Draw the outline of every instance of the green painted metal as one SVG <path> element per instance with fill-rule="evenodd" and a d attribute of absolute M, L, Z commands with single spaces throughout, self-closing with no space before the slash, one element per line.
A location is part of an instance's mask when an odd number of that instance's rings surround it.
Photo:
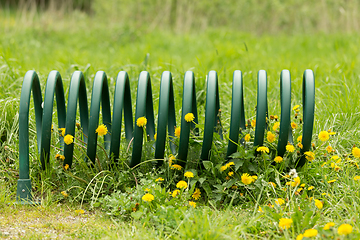
<path fill-rule="evenodd" d="M 104 137 L 105 148 L 110 156 L 116 162 L 120 154 L 119 150 L 121 137 L 122 114 L 124 116 L 126 141 L 132 145 L 132 153 L 129 167 L 135 167 L 140 163 L 145 129 L 147 135 L 145 139 L 154 140 L 155 126 L 151 83 L 149 72 L 142 71 L 139 76 L 136 101 L 135 124 L 133 122 L 130 82 L 127 72 L 120 71 L 116 80 L 113 108 L 113 115 L 111 119 L 109 88 L 106 75 L 102 70 L 96 73 L 94 80 L 89 115 L 85 81 L 83 74 L 79 71 L 74 72 L 71 78 L 69 90 L 67 111 L 65 111 L 65 101 L 61 75 L 56 71 L 52 71 L 48 77 L 45 92 L 44 104 L 42 109 L 42 97 L 39 79 L 35 71 L 28 71 L 24 78 L 20 100 L 19 121 L 19 168 L 20 174 L 18 182 L 17 199 L 22 202 L 33 201 L 31 194 L 31 182 L 29 174 L 29 114 L 30 96 L 33 91 L 38 149 L 42 168 L 47 169 L 50 159 L 51 126 L 55 94 L 56 96 L 59 128 L 66 127 L 65 134 L 75 135 L 75 128 L 77 107 L 79 103 L 81 128 L 83 132 L 82 140 L 87 144 L 87 157 L 94 165 L 96 157 L 97 135 L 95 131 L 99 124 L 101 102 L 102 119 L 109 132 Z M 170 151 L 175 155 L 177 147 L 174 143 L 174 130 L 176 126 L 175 106 L 172 74 L 166 70 L 161 77 L 158 115 L 154 157 L 159 160 L 156 165 L 161 165 L 164 155 L 166 142 L 169 138 Z M 196 127 L 198 119 L 194 72 L 188 71 L 184 77 L 180 138 L 178 144 L 177 158 L 181 166 L 185 167 L 187 159 L 190 131 L 198 137 L 200 131 Z M 222 137 L 219 114 L 220 108 L 218 78 L 216 71 L 210 71 L 207 77 L 204 134 L 200 160 L 208 160 L 210 156 L 214 131 Z M 242 73 L 238 70 L 233 73 L 232 100 L 229 139 L 227 157 L 237 151 L 239 139 L 245 126 L 244 102 Z M 292 137 L 290 124 L 291 106 L 291 85 L 290 74 L 289 70 L 282 70 L 280 77 L 280 88 L 281 110 L 280 127 L 278 147 L 278 155 L 283 156 L 287 142 L 292 142 Z M 303 80 L 303 103 L 304 107 L 303 144 L 302 154 L 310 149 L 314 119 L 314 103 L 315 85 L 314 73 L 310 70 L 305 70 Z M 261 70 L 258 74 L 257 108 L 254 146 L 262 146 L 267 125 L 266 119 L 268 115 L 267 98 L 267 76 L 265 71 Z M 65 164 L 72 165 L 73 149 L 74 144 L 64 145 L 60 136 L 61 145 L 64 149 Z M 136 125 L 136 120 L 140 117 L 147 117 L 147 123 L 145 128 Z M 185 122 L 186 113 L 194 113 L 194 122 Z M 298 163 L 298 167 L 304 166 L 306 157 L 302 156 Z"/>

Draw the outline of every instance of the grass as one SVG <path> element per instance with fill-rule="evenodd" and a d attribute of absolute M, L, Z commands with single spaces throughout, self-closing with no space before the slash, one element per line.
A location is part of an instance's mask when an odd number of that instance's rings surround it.
<path fill-rule="evenodd" d="M 350 157 L 352 162 L 359 163 L 351 153 L 353 145 L 359 147 L 359 93 L 358 89 L 360 50 L 357 33 L 339 34 L 297 34 L 257 35 L 235 31 L 227 28 L 210 28 L 204 31 L 175 34 L 170 31 L 146 31 L 142 28 L 131 28 L 120 25 L 106 25 L 97 19 L 78 13 L 57 22 L 53 17 L 43 26 L 44 20 L 40 17 L 27 26 L 12 15 L 0 14 L 0 132 L 1 136 L 0 155 L 0 221 L 1 237 L 20 236 L 26 239 L 57 238 L 111 239 L 115 238 L 154 239 L 224 239 L 233 238 L 256 239 L 295 239 L 297 235 L 310 228 L 316 228 L 319 232 L 318 238 L 338 237 L 337 229 L 343 222 L 353 225 L 353 231 L 347 238 L 359 238 L 359 181 L 352 179 L 360 171 L 346 159 Z M 52 168 L 45 172 L 40 170 L 35 135 L 35 121 L 30 119 L 30 150 L 33 191 L 42 201 L 41 206 L 22 206 L 14 204 L 18 171 L 18 108 L 23 76 L 30 69 L 36 70 L 40 77 L 43 93 L 47 75 L 54 68 L 62 74 L 66 95 L 73 70 L 80 70 L 85 73 L 89 98 L 94 74 L 99 70 L 104 70 L 109 77 L 111 96 L 116 75 L 121 70 L 127 71 L 131 77 L 132 98 L 134 103 L 138 74 L 143 70 L 149 71 L 152 79 L 154 104 L 156 113 L 160 76 L 164 70 L 173 72 L 177 118 L 180 121 L 181 96 L 184 71 L 195 71 L 197 96 L 201 125 L 204 121 L 205 79 L 207 72 L 214 69 L 219 73 L 222 119 L 225 130 L 229 127 L 232 72 L 239 68 L 244 74 L 246 118 L 251 119 L 255 117 L 257 71 L 264 68 L 268 74 L 268 98 L 270 114 L 280 114 L 279 85 L 278 78 L 282 69 L 289 69 L 292 75 L 292 105 L 301 104 L 301 88 L 302 74 L 305 69 L 313 69 L 316 77 L 316 105 L 313 141 L 316 146 L 316 159 L 298 172 L 302 183 L 306 183 L 302 194 L 295 194 L 297 188 L 288 187 L 284 192 L 281 187 L 286 187 L 282 172 L 277 168 L 259 164 L 259 171 L 252 171 L 260 178 L 251 185 L 245 186 L 240 179 L 249 158 L 245 156 L 234 160 L 236 182 L 225 181 L 225 175 L 218 170 L 224 163 L 223 154 L 224 144 L 217 145 L 218 149 L 213 152 L 213 164 L 208 163 L 204 175 L 196 169 L 186 169 L 195 173 L 197 182 L 188 181 L 189 185 L 201 187 L 201 197 L 195 208 L 187 206 L 194 189 L 184 190 L 170 201 L 168 191 L 174 191 L 176 182 L 183 179 L 183 173 L 164 168 L 154 171 L 148 163 L 134 171 L 122 166 L 116 171 L 107 171 L 106 162 L 102 161 L 104 169 L 101 173 L 80 164 L 83 156 L 79 149 L 75 154 L 79 160 L 73 171 L 64 171 L 60 163 L 52 157 Z M 317 139 L 318 132 L 331 129 L 337 133 L 324 143 Z M 293 219 L 291 229 L 281 229 L 278 224 L 281 217 Z M 196 160 L 199 156 L 199 146 L 196 142 L 191 145 L 190 158 Z M 157 198 L 152 202 L 145 202 L 141 199 L 144 194 L 150 192 Z M 324 205 L 322 209 L 317 208 L 310 197 L 320 199 Z M 321 230 L 326 222 L 335 222 L 335 229 Z M 324 157 L 325 147 L 330 144 L 335 150 Z M 285 203 L 282 207 L 274 204 L 277 198 L 285 199 Z M 268 181 L 274 181 L 277 185 L 276 189 L 268 188 Z M 161 185 L 154 181 L 160 176 L 166 179 Z M 330 163 L 339 165 L 342 169 L 336 172 Z M 338 156 L 343 160 L 337 164 L 332 156 Z M 77 214 L 74 210 L 85 209 L 85 214 Z M 133 211 L 135 203 L 140 203 L 140 207 Z M 285 161 L 290 161 L 292 155 L 288 154 Z M 306 190 L 310 186 L 314 186 L 316 190 Z M 232 191 L 231 186 L 237 186 L 238 190 Z M 57 140 L 53 140 L 53 145 L 58 146 Z M 121 162 L 126 162 L 126 153 Z M 212 184 L 207 189 L 205 182 Z M 61 195 L 64 190 L 69 196 Z M 302 133 L 300 128 L 294 134 Z M 258 212 L 260 206 L 264 212 Z M 327 182 L 336 179 L 334 183 Z"/>

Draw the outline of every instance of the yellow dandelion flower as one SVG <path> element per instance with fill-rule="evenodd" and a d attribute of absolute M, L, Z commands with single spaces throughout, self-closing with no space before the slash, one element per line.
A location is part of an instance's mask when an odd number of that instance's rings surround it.
<path fill-rule="evenodd" d="M 301 182 L 300 177 L 297 177 L 293 179 L 293 182 L 291 182 L 291 186 L 294 187 L 301 185 L 300 184 L 300 180 Z"/>
<path fill-rule="evenodd" d="M 296 240 L 302 240 L 304 236 L 303 234 L 299 234 L 296 238 Z"/>
<path fill-rule="evenodd" d="M 323 208 L 323 204 L 320 200 L 316 199 L 314 199 L 315 203 L 315 205 L 318 209 L 322 209 Z"/>
<path fill-rule="evenodd" d="M 236 185 L 234 185 L 230 188 L 233 189 L 234 189 L 234 190 L 238 188 Z"/>
<path fill-rule="evenodd" d="M 64 138 L 65 134 L 65 128 L 59 128 L 60 134 L 60 136 L 63 136 Z"/>
<path fill-rule="evenodd" d="M 150 202 L 154 200 L 154 196 L 152 194 L 148 193 L 146 193 L 142 198 L 142 200 L 146 202 Z"/>
<path fill-rule="evenodd" d="M 169 166 L 171 166 L 174 160 L 176 159 L 174 155 L 173 157 L 172 153 L 169 157 L 168 162 L 169 162 Z M 181 169 L 182 168 L 178 169 L 181 170 Z M 181 167 L 181 166 L 180 165 L 180 167 Z"/>
<path fill-rule="evenodd" d="M 106 125 L 102 124 L 100 125 L 99 125 L 95 132 L 100 136 L 103 136 L 107 134 L 108 133 L 108 129 L 107 129 Z"/>
<path fill-rule="evenodd" d="M 293 222 L 293 220 L 291 219 L 285 218 L 281 218 L 279 221 L 279 227 L 283 229 L 290 228 L 290 227 Z"/>
<path fill-rule="evenodd" d="M 318 235 L 318 230 L 314 229 L 308 229 L 304 232 L 303 236 L 309 238 L 314 237 Z"/>
<path fill-rule="evenodd" d="M 251 137 L 251 135 L 250 134 L 246 134 L 244 138 L 245 141 L 248 142 L 250 141 Z"/>
<path fill-rule="evenodd" d="M 252 120 L 251 123 L 251 127 L 253 127 L 253 129 L 256 125 L 256 120 Z"/>
<path fill-rule="evenodd" d="M 297 124 L 293 122 L 291 122 L 291 127 L 292 129 L 296 129 L 297 128 Z"/>
<path fill-rule="evenodd" d="M 262 207 L 261 209 L 261 205 L 260 207 L 259 205 L 258 212 L 263 212 Z"/>
<path fill-rule="evenodd" d="M 176 189 L 177 190 L 174 190 L 172 194 L 171 194 L 174 199 L 179 193 L 180 195 L 180 190 Z"/>
<path fill-rule="evenodd" d="M 347 235 L 351 233 L 352 231 L 352 226 L 349 224 L 343 224 L 338 227 L 338 231 L 337 231 L 339 235 Z"/>
<path fill-rule="evenodd" d="M 147 119 L 144 117 L 139 117 L 136 122 L 136 124 L 138 127 L 142 127 L 146 126 L 147 122 Z"/>
<path fill-rule="evenodd" d="M 244 173 L 243 175 L 242 173 L 241 180 L 245 185 L 251 184 L 254 180 L 248 173 Z"/>
<path fill-rule="evenodd" d="M 325 230 L 329 230 L 331 226 L 332 227 L 336 225 L 335 224 L 334 222 L 329 222 L 328 224 L 327 222 L 323 228 Z"/>
<path fill-rule="evenodd" d="M 228 168 L 235 165 L 234 162 L 230 162 L 225 165 L 228 167 Z"/>
<path fill-rule="evenodd" d="M 148 191 L 152 191 L 148 188 L 146 188 L 145 191 L 150 192 Z"/>
<path fill-rule="evenodd" d="M 191 201 L 187 202 L 190 203 L 188 204 L 194 208 L 196 207 L 196 202 Z"/>
<path fill-rule="evenodd" d="M 333 149 L 330 145 L 326 147 L 326 151 L 329 153 L 332 152 Z"/>
<path fill-rule="evenodd" d="M 360 149 L 356 147 L 355 146 L 352 150 L 352 153 L 354 157 L 359 158 L 360 158 Z"/>
<path fill-rule="evenodd" d="M 173 164 L 171 167 L 171 169 L 181 170 L 182 168 L 182 166 L 177 164 Z"/>
<path fill-rule="evenodd" d="M 160 177 L 156 179 L 155 182 L 159 182 L 160 181 L 161 182 L 165 180 L 161 177 Z"/>
<path fill-rule="evenodd" d="M 275 122 L 272 128 L 274 130 L 272 131 L 277 131 L 278 127 L 279 129 L 280 123 L 281 122 Z"/>
<path fill-rule="evenodd" d="M 187 113 L 184 118 L 185 118 L 185 121 L 188 122 L 192 122 L 195 118 L 193 113 Z"/>
<path fill-rule="evenodd" d="M 300 105 L 296 105 L 293 107 L 293 111 L 295 111 L 299 109 Z"/>
<path fill-rule="evenodd" d="M 268 131 L 267 134 L 267 140 L 271 143 L 275 141 L 275 134 L 271 133 L 273 132 Z"/>
<path fill-rule="evenodd" d="M 295 147 L 293 145 L 289 144 L 286 145 L 286 150 L 289 152 L 294 152 L 295 151 Z"/>
<path fill-rule="evenodd" d="M 257 148 L 256 151 L 264 153 L 269 153 L 269 148 L 268 148 L 264 146 L 261 146 Z"/>
<path fill-rule="evenodd" d="M 181 138 L 180 137 L 181 128 L 180 127 L 176 127 L 175 130 L 175 135 L 177 138 Z"/>
<path fill-rule="evenodd" d="M 303 149 L 303 144 L 302 143 L 298 143 L 297 146 L 298 147 L 301 149 Z"/>
<path fill-rule="evenodd" d="M 233 173 L 232 171 L 228 173 L 228 177 L 229 175 L 230 177 L 234 175 L 234 171 Z"/>
<path fill-rule="evenodd" d="M 304 188 L 299 188 L 295 191 L 298 193 L 300 193 L 303 189 Z"/>
<path fill-rule="evenodd" d="M 312 151 L 308 151 L 304 153 L 307 160 L 312 161 L 315 159 L 315 153 L 311 152 Z"/>
<path fill-rule="evenodd" d="M 65 170 L 68 170 L 69 169 L 69 165 L 67 163 L 64 167 Z"/>
<path fill-rule="evenodd" d="M 356 181 L 360 180 L 360 176 L 354 176 L 353 180 L 354 179 Z"/>
<path fill-rule="evenodd" d="M 276 186 L 277 185 L 273 182 L 268 182 L 271 186 L 275 188 Z"/>
<path fill-rule="evenodd" d="M 316 187 L 313 186 L 312 186 L 308 187 L 308 189 L 309 191 L 314 189 Z"/>
<path fill-rule="evenodd" d="M 326 131 L 321 131 L 318 135 L 319 140 L 323 141 L 327 141 L 329 138 L 329 133 Z"/>
<path fill-rule="evenodd" d="M 277 163 L 281 163 L 283 160 L 284 159 L 280 156 L 278 156 L 274 158 L 274 161 Z"/>
<path fill-rule="evenodd" d="M 188 171 L 184 173 L 184 176 L 188 178 L 193 178 L 194 176 L 194 174 L 192 172 Z"/>
<path fill-rule="evenodd" d="M 64 161 L 65 160 L 65 156 L 64 155 L 60 155 L 60 159 Z"/>
<path fill-rule="evenodd" d="M 282 198 L 281 198 L 279 198 L 275 200 L 275 204 L 276 204 L 280 206 L 286 203 L 285 202 Z"/>
<path fill-rule="evenodd" d="M 75 213 L 79 214 L 83 214 L 86 212 L 82 209 L 77 209 L 79 210 L 75 210 Z"/>
<path fill-rule="evenodd" d="M 201 196 L 201 192 L 199 188 L 196 188 L 193 194 L 192 193 L 192 198 L 196 200 L 198 200 Z"/>
<path fill-rule="evenodd" d="M 301 135 L 297 137 L 297 142 L 302 142 L 302 135 Z"/>
<path fill-rule="evenodd" d="M 157 140 L 157 133 L 155 133 L 154 136 L 154 140 Z"/>
<path fill-rule="evenodd" d="M 221 166 L 220 169 L 221 172 L 226 170 L 228 167 L 227 165 L 223 165 L 225 166 Z"/>
<path fill-rule="evenodd" d="M 68 195 L 66 191 L 62 191 L 61 193 L 64 197 L 68 197 Z"/>
<path fill-rule="evenodd" d="M 72 135 L 68 134 L 64 137 L 64 140 L 65 144 L 69 145 L 73 143 L 74 137 Z"/>
<path fill-rule="evenodd" d="M 332 183 L 333 183 L 337 180 L 335 179 L 327 181 L 329 184 Z"/>
<path fill-rule="evenodd" d="M 184 188 L 184 189 L 188 187 L 188 184 L 184 181 L 182 180 L 180 181 L 176 184 L 177 189 L 178 188 Z"/>

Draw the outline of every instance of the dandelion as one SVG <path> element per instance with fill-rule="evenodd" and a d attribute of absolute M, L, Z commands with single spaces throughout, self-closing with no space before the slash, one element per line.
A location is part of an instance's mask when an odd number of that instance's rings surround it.
<path fill-rule="evenodd" d="M 192 198 L 196 200 L 198 200 L 201 196 L 201 192 L 199 188 L 196 188 L 193 194 L 192 193 Z"/>
<path fill-rule="evenodd" d="M 75 213 L 79 214 L 83 214 L 86 212 L 82 209 L 77 209 L 79 210 L 75 210 Z"/>
<path fill-rule="evenodd" d="M 272 131 L 277 131 L 278 127 L 279 129 L 280 123 L 281 122 L 275 122 L 272 128 L 274 130 Z"/>
<path fill-rule="evenodd" d="M 60 134 L 60 136 L 63 136 L 64 138 L 65 134 L 65 128 L 59 128 Z"/>
<path fill-rule="evenodd" d="M 234 162 L 230 162 L 226 164 L 227 168 L 231 168 L 230 167 L 235 165 Z"/>
<path fill-rule="evenodd" d="M 319 140 L 323 141 L 323 142 L 328 140 L 329 138 L 329 133 L 326 131 L 321 131 L 318 135 Z"/>
<path fill-rule="evenodd" d="M 65 160 L 65 156 L 64 155 L 60 155 L 60 159 L 64 161 Z"/>
<path fill-rule="evenodd" d="M 347 235 L 351 233 L 352 231 L 352 226 L 349 224 L 343 224 L 338 227 L 338 231 L 337 231 L 339 235 Z"/>
<path fill-rule="evenodd" d="M 267 134 L 267 140 L 271 143 L 275 141 L 275 134 L 271 133 L 273 132 L 268 131 Z"/>
<path fill-rule="evenodd" d="M 292 129 L 296 129 L 297 128 L 297 124 L 293 122 L 291 122 L 291 127 Z"/>
<path fill-rule="evenodd" d="M 307 160 L 312 161 L 315 159 L 315 153 L 311 152 L 312 151 L 308 151 L 304 153 Z"/>
<path fill-rule="evenodd" d="M 355 146 L 352 150 L 352 153 L 354 157 L 359 158 L 360 158 L 360 149 L 356 147 Z"/>
<path fill-rule="evenodd" d="M 171 194 L 174 199 L 179 193 L 180 195 L 180 190 L 176 189 L 177 190 L 174 190 L 172 194 Z"/>
<path fill-rule="evenodd" d="M 284 159 L 280 156 L 278 156 L 274 158 L 274 161 L 277 163 L 281 163 L 283 160 Z"/>
<path fill-rule="evenodd" d="M 171 169 L 175 169 L 180 171 L 182 168 L 183 167 L 177 164 L 173 164 L 171 167 Z"/>
<path fill-rule="evenodd" d="M 312 186 L 308 187 L 308 189 L 309 191 L 314 189 L 316 187 L 313 186 Z"/>
<path fill-rule="evenodd" d="M 184 188 L 184 189 L 188 187 L 188 184 L 184 181 L 182 180 L 180 181 L 176 184 L 177 189 L 178 188 Z"/>
<path fill-rule="evenodd" d="M 298 147 L 301 149 L 303 149 L 303 144 L 302 143 L 298 143 L 297 146 Z"/>
<path fill-rule="evenodd" d="M 315 205 L 318 209 L 322 209 L 323 208 L 323 204 L 320 200 L 316 199 L 314 199 L 315 203 Z"/>
<path fill-rule="evenodd" d="M 302 135 L 301 135 L 297 137 L 297 142 L 302 142 Z"/>
<path fill-rule="evenodd" d="M 241 181 L 246 185 L 250 184 L 255 180 L 247 173 L 243 173 L 241 177 Z"/>
<path fill-rule="evenodd" d="M 174 160 L 176 159 L 174 155 L 173 157 L 172 153 L 169 157 L 168 162 L 169 162 L 169 166 L 171 166 Z M 182 168 L 178 169 L 181 170 L 181 169 Z M 181 167 L 181 166 L 180 165 L 180 167 Z"/>
<path fill-rule="evenodd" d="M 279 223 L 279 227 L 283 229 L 290 228 L 290 227 L 293 222 L 293 220 L 292 219 L 284 218 L 280 218 Z"/>
<path fill-rule="evenodd" d="M 161 182 L 165 180 L 161 177 L 160 177 L 156 179 L 155 182 L 159 182 L 160 181 Z"/>
<path fill-rule="evenodd" d="M 65 170 L 68 170 L 69 169 L 69 165 L 67 163 L 64 167 Z"/>
<path fill-rule="evenodd" d="M 252 120 L 251 123 L 251 127 L 253 127 L 253 129 L 256 125 L 256 120 Z"/>
<path fill-rule="evenodd" d="M 233 189 L 234 189 L 234 190 L 238 188 L 236 185 L 234 185 L 230 188 Z"/>
<path fill-rule="evenodd" d="M 279 198 L 275 200 L 275 204 L 276 204 L 280 206 L 284 204 L 286 202 L 281 198 Z"/>
<path fill-rule="evenodd" d="M 356 181 L 360 180 L 360 176 L 354 176 L 353 180 L 354 179 Z"/>
<path fill-rule="evenodd" d="M 142 198 L 142 200 L 146 202 L 150 202 L 154 200 L 154 196 L 152 194 L 148 193 L 146 193 Z"/>
<path fill-rule="evenodd" d="M 187 113 L 184 118 L 185 118 L 185 121 L 188 122 L 192 122 L 195 118 L 193 113 Z"/>
<path fill-rule="evenodd" d="M 188 178 L 193 178 L 194 176 L 194 174 L 192 172 L 188 171 L 184 173 L 184 176 Z"/>
<path fill-rule="evenodd" d="M 295 147 L 293 145 L 289 144 L 286 145 L 286 149 L 288 152 L 292 152 L 291 153 L 295 151 Z"/>
<path fill-rule="evenodd" d="M 329 184 L 332 183 L 333 183 L 337 180 L 335 179 L 327 181 Z"/>
<path fill-rule="evenodd" d="M 329 230 L 331 226 L 332 227 L 336 225 L 335 224 L 334 222 L 329 222 L 328 224 L 327 222 L 323 228 L 325 230 Z"/>
<path fill-rule="evenodd" d="M 62 191 L 61 193 L 64 197 L 68 197 L 68 195 L 66 191 Z"/>
<path fill-rule="evenodd" d="M 326 151 L 329 153 L 332 152 L 333 149 L 330 145 L 326 147 Z"/>
<path fill-rule="evenodd" d="M 304 232 L 303 236 L 309 238 L 314 237 L 318 235 L 318 230 L 314 229 L 308 229 Z"/>
<path fill-rule="evenodd" d="M 299 234 L 296 238 L 296 240 L 302 240 L 304 236 L 303 234 Z"/>
<path fill-rule="evenodd" d="M 194 208 L 196 207 L 196 203 L 192 201 L 187 202 L 190 203 L 188 204 Z"/>
<path fill-rule="evenodd" d="M 251 137 L 251 135 L 250 134 L 246 134 L 244 138 L 245 141 L 248 142 L 250 141 Z"/>
<path fill-rule="evenodd" d="M 154 136 L 154 140 L 157 140 L 157 133 L 155 133 Z"/>
<path fill-rule="evenodd" d="M 261 209 L 261 205 L 260 207 L 259 205 L 258 212 L 263 212 L 262 207 Z"/>
<path fill-rule="evenodd" d="M 304 188 L 299 188 L 295 191 L 298 193 L 300 193 L 303 189 Z"/>
<path fill-rule="evenodd" d="M 150 189 L 148 188 L 146 188 L 145 191 L 150 192 Z"/>
<path fill-rule="evenodd" d="M 177 138 L 181 138 L 180 137 L 181 128 L 180 127 L 176 127 L 175 130 L 175 135 Z"/>
<path fill-rule="evenodd" d="M 300 185 L 300 177 L 296 177 L 292 180 L 294 180 L 291 184 L 292 187 L 295 187 Z"/>
<path fill-rule="evenodd" d="M 271 186 L 275 188 L 276 186 L 277 185 L 273 182 L 268 182 Z"/>
<path fill-rule="evenodd" d="M 107 125 L 102 124 L 100 125 L 99 125 L 95 132 L 100 136 L 103 136 L 107 134 L 108 130 L 106 126 Z"/>
<path fill-rule="evenodd" d="M 227 165 L 223 165 L 225 166 L 221 166 L 220 169 L 221 172 L 226 170 L 228 167 Z"/>
<path fill-rule="evenodd" d="M 293 107 L 293 111 L 295 111 L 299 110 L 300 105 L 296 105 Z"/>
<path fill-rule="evenodd" d="M 261 146 L 257 148 L 256 151 L 264 153 L 269 153 L 269 148 L 262 146 Z"/>
<path fill-rule="evenodd" d="M 229 175 L 230 177 L 234 175 L 234 171 L 233 173 L 232 171 L 228 173 L 228 177 Z"/>
<path fill-rule="evenodd" d="M 142 127 L 146 126 L 147 122 L 147 119 L 144 117 L 139 117 L 136 122 L 136 123 L 138 127 Z"/>
<path fill-rule="evenodd" d="M 64 137 L 64 142 L 68 145 L 72 144 L 73 142 L 74 137 L 72 135 L 68 134 Z"/>

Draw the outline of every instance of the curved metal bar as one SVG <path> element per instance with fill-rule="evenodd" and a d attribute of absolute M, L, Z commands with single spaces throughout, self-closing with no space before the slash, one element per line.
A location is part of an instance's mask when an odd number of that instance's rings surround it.
<path fill-rule="evenodd" d="M 304 153 L 310 150 L 312 137 L 313 128 L 314 122 L 315 100 L 315 77 L 313 71 L 309 69 L 304 71 L 303 78 L 303 84 L 302 82 L 303 92 L 302 94 L 303 98 L 303 128 L 302 143 L 303 147 L 301 150 L 302 155 L 300 159 L 297 164 L 297 167 L 302 167 L 306 163 L 306 159 Z"/>
<path fill-rule="evenodd" d="M 264 135 L 267 124 L 266 122 L 268 106 L 267 108 L 267 74 L 265 70 L 260 70 L 258 73 L 258 82 L 257 101 L 256 120 L 255 135 L 254 142 L 254 146 L 262 146 L 263 144 L 264 139 Z"/>
<path fill-rule="evenodd" d="M 207 82 L 206 99 L 205 114 L 205 118 L 204 133 L 202 149 L 200 159 L 203 160 L 208 160 L 212 144 L 213 138 L 213 132 L 215 131 L 219 123 L 220 126 L 220 121 L 218 113 L 220 108 L 219 97 L 218 83 L 218 79 L 216 71 L 210 71 L 208 75 Z M 221 130 L 219 133 L 222 138 Z"/>
<path fill-rule="evenodd" d="M 169 71 L 163 71 L 161 79 L 160 91 L 159 102 L 158 118 L 157 131 L 157 137 L 155 145 L 155 159 L 162 159 L 164 158 L 166 138 L 166 126 L 168 129 L 168 133 L 170 138 L 174 138 L 174 130 L 176 126 L 175 108 L 173 88 L 172 75 Z M 176 154 L 176 146 L 171 140 L 169 143 L 172 154 Z M 163 161 L 158 161 L 159 166 Z"/>
<path fill-rule="evenodd" d="M 195 125 L 194 123 L 198 124 L 197 106 L 196 99 L 195 80 L 193 71 L 188 71 L 185 73 L 184 80 L 183 94 L 182 107 L 181 124 L 180 137 L 178 153 L 177 159 L 179 160 L 179 164 L 184 167 L 186 163 L 188 151 L 188 147 L 190 134 L 190 128 L 195 130 L 195 134 L 198 134 L 198 129 L 195 129 Z M 193 113 L 195 118 L 193 122 L 185 122 L 185 115 L 188 113 Z"/>
<path fill-rule="evenodd" d="M 278 145 L 277 150 L 278 154 L 277 155 L 282 157 L 285 154 L 288 141 L 292 142 L 292 134 L 290 125 L 291 107 L 291 76 L 289 70 L 282 70 L 280 77 L 280 96 L 281 108 L 280 127 Z"/>
<path fill-rule="evenodd" d="M 129 142 L 133 136 L 133 121 L 132 112 L 131 95 L 130 84 L 128 75 L 125 71 L 121 71 L 118 75 L 116 81 L 114 97 L 113 110 L 112 127 L 110 149 L 110 157 L 113 157 L 115 162 L 116 162 L 119 157 L 119 152 L 121 132 L 122 118 L 122 111 L 124 111 L 125 133 L 125 137 Z"/>
<path fill-rule="evenodd" d="M 86 87 L 84 76 L 81 71 L 75 71 L 72 75 L 69 89 L 67 110 L 65 130 L 65 134 L 69 134 L 75 137 L 76 110 L 77 112 L 77 102 L 79 99 L 80 116 L 80 120 L 83 133 L 83 139 L 86 144 L 87 140 L 89 123 L 87 96 Z M 64 148 L 64 155 L 65 159 L 63 164 L 65 165 L 68 164 L 71 168 L 72 163 L 74 144 L 66 145 L 65 143 Z"/>
<path fill-rule="evenodd" d="M 240 70 L 236 70 L 233 74 L 232 94 L 231 113 L 230 125 L 229 140 L 227 152 L 226 156 L 228 157 L 237 151 L 237 145 L 239 137 L 239 132 L 241 132 L 241 129 L 245 130 L 245 118 L 244 107 L 243 84 L 242 73 Z"/>
<path fill-rule="evenodd" d="M 35 112 L 37 139 L 38 151 L 40 154 L 41 137 L 42 129 L 41 131 L 42 123 L 42 97 L 40 84 L 38 76 L 35 71 L 31 70 L 26 73 L 23 81 L 20 100 L 19 117 L 19 179 L 17 185 L 17 199 L 21 201 L 32 201 L 33 199 L 31 192 L 31 182 L 29 174 L 29 112 L 30 100 L 31 92 L 33 92 L 33 97 Z"/>
<path fill-rule="evenodd" d="M 46 86 L 44 100 L 42 128 L 41 141 L 41 151 L 40 158 L 43 171 L 49 163 L 50 151 L 51 134 L 52 122 L 53 108 L 54 96 L 56 92 L 56 99 L 58 115 L 58 125 L 60 129 L 65 127 L 66 114 L 64 93 L 62 81 L 60 73 L 57 71 L 51 71 L 48 76 Z M 62 144 L 62 138 L 60 138 L 61 142 Z"/>
<path fill-rule="evenodd" d="M 111 121 L 110 101 L 109 96 L 108 84 L 106 74 L 102 71 L 98 71 L 95 76 L 93 86 L 91 101 L 90 113 L 89 124 L 88 141 L 87 152 L 87 157 L 94 163 L 95 163 L 97 143 L 97 137 L 96 130 L 98 126 L 99 121 L 100 105 L 100 101 L 102 106 L 102 113 L 103 123 L 107 128 L 109 132 L 104 136 L 104 145 L 106 150 L 109 150 L 110 144 Z"/>
<path fill-rule="evenodd" d="M 154 138 L 155 131 L 154 116 L 152 96 L 151 83 L 149 72 L 143 70 L 140 74 L 138 84 L 136 104 L 135 121 L 141 117 L 147 117 L 146 131 L 152 141 Z M 133 167 L 137 165 L 141 162 L 142 149 L 143 139 L 143 127 L 138 127 L 140 126 L 135 125 L 134 134 L 132 155 L 130 163 L 130 167 Z"/>

